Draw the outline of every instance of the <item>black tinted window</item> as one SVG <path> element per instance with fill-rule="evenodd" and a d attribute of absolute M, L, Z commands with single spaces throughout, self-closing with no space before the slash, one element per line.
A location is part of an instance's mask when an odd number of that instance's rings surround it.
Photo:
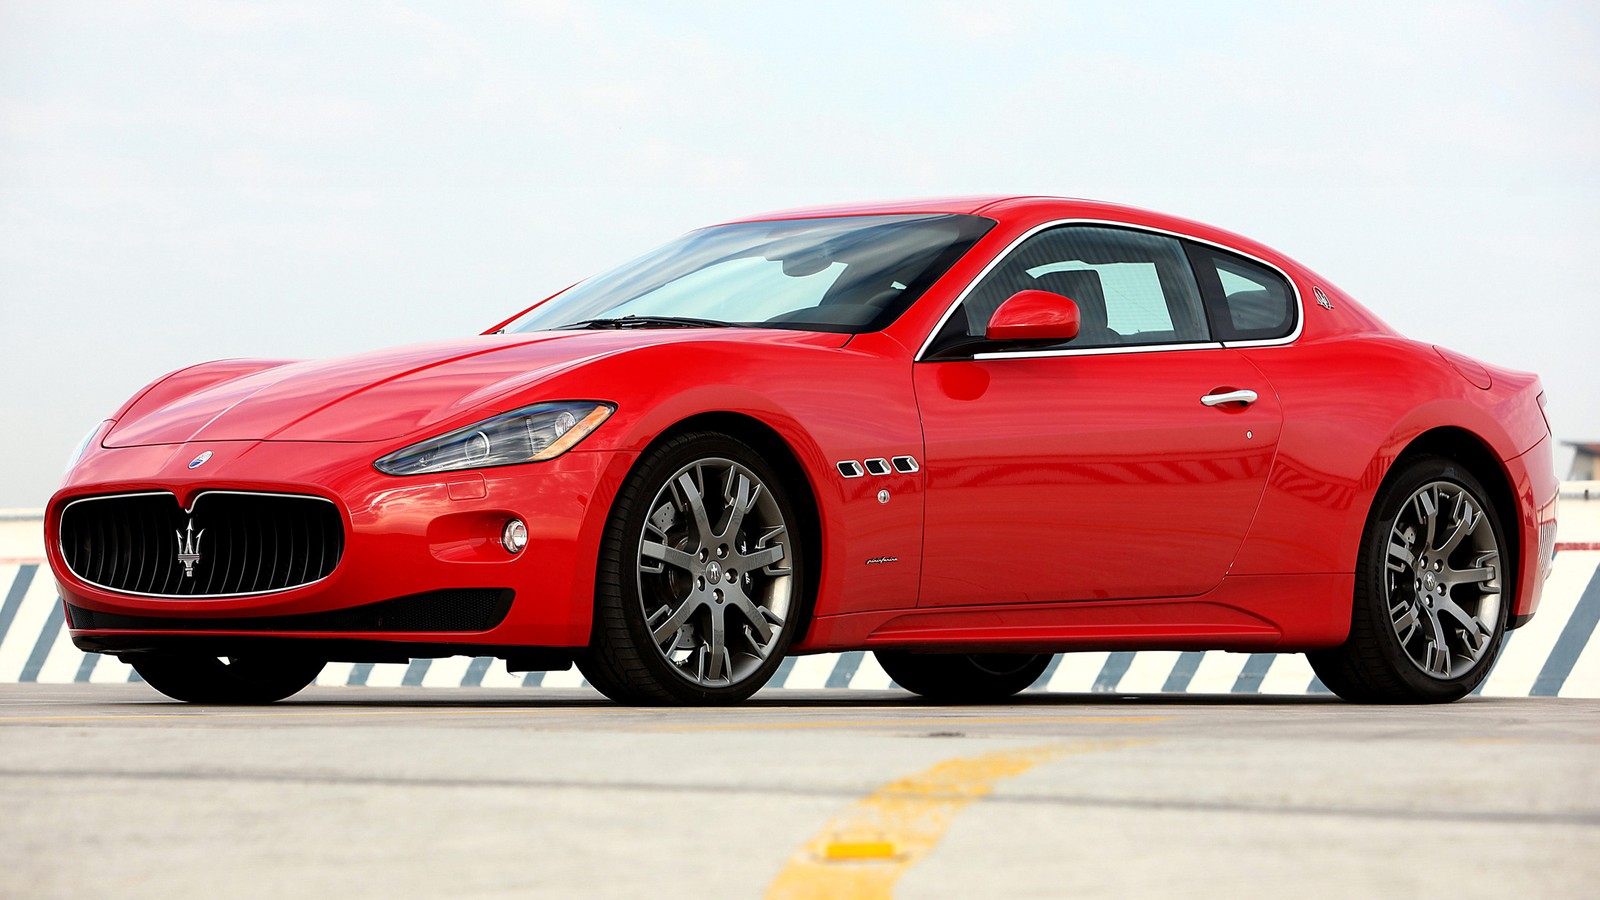
<path fill-rule="evenodd" d="M 1188 248 L 1206 297 L 1213 335 L 1220 341 L 1264 340 L 1285 337 L 1294 332 L 1297 322 L 1297 310 L 1293 291 L 1285 278 L 1274 269 L 1219 249 L 1191 243 Z"/>

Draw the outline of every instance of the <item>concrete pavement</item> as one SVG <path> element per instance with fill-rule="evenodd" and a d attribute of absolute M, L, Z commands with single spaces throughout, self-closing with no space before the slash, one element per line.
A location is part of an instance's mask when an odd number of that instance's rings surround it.
<path fill-rule="evenodd" d="M 1472 698 L 1440 708 L 1359 707 L 1316 696 L 1029 694 L 1001 707 L 940 707 L 892 691 L 768 691 L 743 707 L 708 711 L 618 708 L 588 690 L 312 688 L 284 704 L 261 708 L 190 707 L 166 701 L 143 685 L 0 685 L 0 896 L 245 897 L 718 897 L 880 895 L 915 897 L 1180 895 L 1590 896 L 1600 868 L 1600 700 Z"/>

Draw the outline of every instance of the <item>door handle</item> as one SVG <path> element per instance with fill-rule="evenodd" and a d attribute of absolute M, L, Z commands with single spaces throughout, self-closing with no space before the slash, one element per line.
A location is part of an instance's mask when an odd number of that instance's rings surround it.
<path fill-rule="evenodd" d="M 1248 405 L 1258 400 L 1258 394 L 1254 391 L 1245 389 L 1213 394 L 1208 394 L 1201 397 L 1199 402 L 1208 407 L 1214 407 L 1222 404 L 1235 402 Z"/>

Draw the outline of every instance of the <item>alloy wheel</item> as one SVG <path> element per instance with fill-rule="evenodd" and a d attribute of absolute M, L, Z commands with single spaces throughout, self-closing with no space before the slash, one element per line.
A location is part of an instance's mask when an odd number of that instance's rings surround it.
<path fill-rule="evenodd" d="M 1420 672 L 1442 681 L 1457 678 L 1475 666 L 1491 650 L 1501 603 L 1501 550 L 1493 527 L 1481 504 L 1463 486 L 1447 481 L 1432 481 L 1418 488 L 1402 506 L 1391 529 L 1386 553 L 1384 579 L 1389 618 L 1403 651 Z"/>
<path fill-rule="evenodd" d="M 655 649 L 679 676 L 700 687 L 728 687 L 742 682 L 762 667 L 780 643 L 792 612 L 795 586 L 788 560 L 791 528 L 776 497 L 759 476 L 747 466 L 725 458 L 705 458 L 686 464 L 663 483 L 650 504 L 637 547 L 636 577 L 646 625 Z"/>

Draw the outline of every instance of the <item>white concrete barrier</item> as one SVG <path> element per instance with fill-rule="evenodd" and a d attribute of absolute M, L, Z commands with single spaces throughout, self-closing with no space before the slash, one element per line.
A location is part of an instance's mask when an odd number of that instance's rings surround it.
<path fill-rule="evenodd" d="M 1539 612 L 1528 625 L 1511 633 L 1497 663 L 1479 691 L 1486 696 L 1600 697 L 1600 641 L 1593 640 L 1600 616 L 1600 481 L 1564 484 L 1554 565 Z M 53 578 L 43 562 L 42 523 L 39 512 L 0 509 L 0 682 L 97 683 L 139 680 L 130 668 L 114 658 L 80 652 L 69 641 Z M 1325 692 L 1301 654 L 1147 651 L 1070 653 L 1057 656 L 1036 688 L 1055 692 L 1304 694 Z M 456 658 L 396 664 L 330 664 L 316 682 L 323 685 L 455 687 L 580 686 L 585 683 L 576 671 L 512 674 L 497 660 Z M 786 659 L 772 683 L 773 688 L 833 688 L 884 689 L 892 683 L 870 653 L 853 652 Z"/>

